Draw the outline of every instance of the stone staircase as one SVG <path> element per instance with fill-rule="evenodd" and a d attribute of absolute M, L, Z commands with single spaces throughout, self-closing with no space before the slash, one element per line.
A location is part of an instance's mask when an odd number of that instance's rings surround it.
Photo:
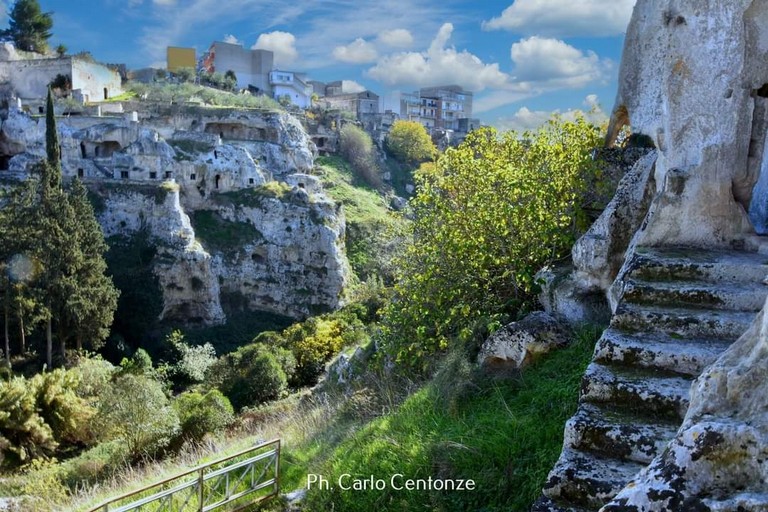
<path fill-rule="evenodd" d="M 533 507 L 534 512 L 596 511 L 614 496 L 663 449 L 676 432 L 687 410 L 691 382 L 747 329 L 764 304 L 767 296 L 768 256 L 755 253 L 708 251 L 677 248 L 654 249 L 640 248 L 633 256 L 623 282 L 623 293 L 611 322 L 597 344 L 592 361 L 583 377 L 579 409 L 565 426 L 563 450 L 545 485 L 544 495 Z"/>

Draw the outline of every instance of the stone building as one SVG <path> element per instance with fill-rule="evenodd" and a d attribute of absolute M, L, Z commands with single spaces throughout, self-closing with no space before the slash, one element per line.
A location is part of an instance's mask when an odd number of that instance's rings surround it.
<path fill-rule="evenodd" d="M 118 72 L 102 64 L 77 56 L 51 57 L 36 54 L 20 56 L 9 43 L 5 43 L 0 54 L 0 82 L 8 83 L 15 96 L 22 99 L 39 99 L 45 97 L 50 83 L 59 75 L 70 78 L 73 95 L 85 102 L 102 101 L 122 94 L 121 76 Z"/>

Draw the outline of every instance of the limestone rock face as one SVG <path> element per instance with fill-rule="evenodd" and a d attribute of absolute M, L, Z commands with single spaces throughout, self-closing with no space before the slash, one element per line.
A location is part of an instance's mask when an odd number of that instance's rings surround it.
<path fill-rule="evenodd" d="M 671 244 L 708 247 L 717 246 L 728 247 L 742 242 L 753 230 L 746 214 L 762 164 L 768 115 L 762 92 L 768 76 L 768 3 L 750 0 L 714 0 L 705 4 L 695 0 L 650 0 L 636 5 L 626 38 L 621 68 L 619 89 L 609 134 L 613 136 L 620 125 L 628 123 L 634 132 L 650 136 L 659 151 L 655 169 L 656 197 L 636 242 L 646 246 Z"/>
<path fill-rule="evenodd" d="M 167 189 L 153 190 L 151 196 L 134 189 L 110 190 L 103 188 L 99 191 L 106 196 L 104 210 L 97 215 L 106 237 L 117 235 L 132 236 L 142 229 L 147 229 L 149 235 L 158 248 L 158 254 L 153 263 L 153 270 L 158 278 L 163 293 L 163 309 L 159 320 L 170 320 L 189 324 L 210 325 L 222 323 L 225 319 L 220 300 L 220 292 L 218 280 L 211 267 L 211 257 L 195 239 L 195 235 L 188 216 L 181 207 L 178 188 L 168 184 Z"/>
<path fill-rule="evenodd" d="M 602 510 L 606 511 L 723 510 L 767 510 L 768 504 L 765 481 L 768 470 L 768 395 L 765 388 L 768 381 L 768 317 L 764 308 L 747 332 L 702 373 L 692 386 L 690 404 L 684 421 L 676 436 L 666 449 Z"/>
<path fill-rule="evenodd" d="M 491 371 L 504 368 L 521 368 L 534 358 L 557 348 L 563 347 L 570 343 L 571 339 L 569 333 L 555 318 L 544 312 L 534 312 L 518 322 L 510 323 L 489 337 L 484 343 L 478 356 L 478 362 L 485 368 Z"/>
<path fill-rule="evenodd" d="M 648 210 L 654 191 L 653 171 L 657 153 L 653 151 L 642 157 L 620 181 L 615 195 L 598 219 L 582 237 L 577 241 L 572 250 L 572 257 L 576 272 L 574 277 L 585 290 L 596 289 L 606 291 L 616 277 L 622 264 L 632 236 L 640 226 Z"/>
<path fill-rule="evenodd" d="M 321 183 L 311 174 L 316 148 L 298 120 L 286 113 L 188 107 L 164 109 L 147 105 L 141 113 L 124 117 L 78 116 L 58 118 L 64 177 L 79 176 L 104 204 L 98 216 L 106 236 L 131 236 L 145 228 L 158 250 L 152 265 L 162 288 L 164 308 L 160 319 L 208 326 L 225 321 L 225 309 L 270 311 L 298 318 L 340 307 L 350 271 L 344 252 L 345 220 L 340 208 L 324 195 Z M 25 179 L 45 153 L 45 120 L 12 108 L 0 114 L 0 163 L 7 163 L 7 170 L 0 169 L 0 179 Z M 259 188 L 271 181 L 273 194 Z"/>

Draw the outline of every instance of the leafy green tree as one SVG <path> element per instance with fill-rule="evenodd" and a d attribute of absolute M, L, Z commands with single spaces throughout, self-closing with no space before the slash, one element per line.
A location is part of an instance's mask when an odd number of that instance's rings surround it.
<path fill-rule="evenodd" d="M 394 122 L 387 137 L 386 143 L 388 151 L 400 161 L 411 164 L 416 164 L 434 159 L 437 153 L 437 150 L 425 128 L 422 124 L 416 121 L 399 120 Z"/>
<path fill-rule="evenodd" d="M 133 456 L 152 455 L 167 446 L 179 432 L 179 419 L 164 392 L 161 383 L 141 375 L 125 374 L 118 377 L 112 384 L 103 391 L 98 414 L 95 421 L 102 438 L 106 440 L 120 440 L 125 443 L 129 453 Z"/>
<path fill-rule="evenodd" d="M 178 79 L 182 82 L 193 82 L 195 78 L 196 74 L 194 68 L 188 67 L 184 67 L 177 69 L 174 73 Z"/>
<path fill-rule="evenodd" d="M 56 52 L 59 57 L 61 57 L 65 56 L 68 50 L 67 46 L 63 44 L 59 44 L 55 49 Z"/>
<path fill-rule="evenodd" d="M 370 136 L 362 128 L 350 123 L 346 123 L 340 131 L 339 147 L 341 155 L 351 164 L 355 174 L 368 184 L 375 187 L 381 186 L 382 184 L 376 159 L 376 155 L 373 142 Z"/>
<path fill-rule="evenodd" d="M 52 36 L 51 29 L 53 25 L 53 18 L 50 12 L 45 13 L 41 11 L 40 6 L 37 0 L 18 0 L 9 14 L 9 28 L 0 32 L 1 38 L 12 40 L 17 48 L 27 51 L 32 51 L 44 54 L 48 48 L 47 40 Z"/>
<path fill-rule="evenodd" d="M 586 227 L 586 216 L 580 203 L 587 185 L 600 171 L 589 153 L 600 144 L 599 130 L 581 118 L 571 122 L 556 118 L 537 132 L 498 134 L 493 128 L 473 131 L 460 147 L 447 150 L 431 171 L 427 168 L 416 174 L 417 195 L 411 202 L 415 216 L 411 241 L 396 265 L 399 272 L 395 298 L 385 312 L 389 347 L 404 363 L 423 365 L 428 355 L 446 348 L 453 338 L 467 343 L 491 324 L 505 320 L 533 301 L 536 288 L 533 275 L 543 266 L 567 255 L 576 237 Z"/>

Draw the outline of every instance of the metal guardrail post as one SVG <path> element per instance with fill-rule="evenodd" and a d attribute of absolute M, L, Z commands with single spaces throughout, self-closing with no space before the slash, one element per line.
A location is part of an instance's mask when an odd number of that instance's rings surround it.
<path fill-rule="evenodd" d="M 199 511 L 202 512 L 204 511 L 205 504 L 204 481 L 204 468 L 200 468 L 198 477 L 199 493 Z"/>
<path fill-rule="evenodd" d="M 281 440 L 277 439 L 277 445 L 275 459 L 275 495 L 279 494 L 280 486 L 280 477 L 279 466 L 281 446 Z"/>

